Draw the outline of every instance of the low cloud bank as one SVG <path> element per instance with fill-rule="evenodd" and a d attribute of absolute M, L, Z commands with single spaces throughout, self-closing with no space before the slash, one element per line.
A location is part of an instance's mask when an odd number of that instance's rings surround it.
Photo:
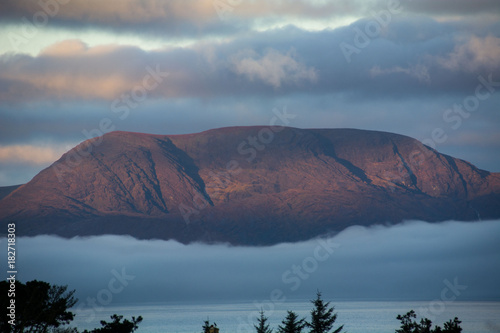
<path fill-rule="evenodd" d="M 174 241 L 146 241 L 120 236 L 106 236 L 66 239 L 50 236 L 18 239 L 17 250 L 18 278 L 24 282 L 34 279 L 65 285 L 77 290 L 77 297 L 84 302 L 92 297 L 103 305 L 133 302 L 179 302 L 188 301 L 211 302 L 221 300 L 233 300 L 308 299 L 319 289 L 330 299 L 345 300 L 425 300 L 440 299 L 443 289 L 450 284 L 458 286 L 457 300 L 500 300 L 498 285 L 500 278 L 500 221 L 430 223 L 411 221 L 395 226 L 351 227 L 331 239 L 320 239 L 294 244 L 281 244 L 270 247 L 230 247 L 225 245 L 181 244 Z M 1 239 L 3 249 L 6 241 Z"/>

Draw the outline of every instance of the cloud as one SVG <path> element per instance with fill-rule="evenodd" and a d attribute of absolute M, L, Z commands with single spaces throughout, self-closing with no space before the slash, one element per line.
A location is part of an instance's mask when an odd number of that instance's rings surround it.
<path fill-rule="evenodd" d="M 324 28 L 331 27 L 332 19 L 348 15 L 355 16 L 367 11 L 373 1 L 350 1 L 344 0 L 332 2 L 300 0 L 294 1 L 269 0 L 237 1 L 172 0 L 168 1 L 154 0 L 141 1 L 127 0 L 120 1 L 120 7 L 113 3 L 94 0 L 82 1 L 59 1 L 37 2 L 8 0 L 0 2 L 0 11 L 7 22 L 20 22 L 23 18 L 34 22 L 36 14 L 46 15 L 51 24 L 71 29 L 83 29 L 94 28 L 112 30 L 118 33 L 131 32 L 140 34 L 167 35 L 171 37 L 186 37 L 200 35 L 233 35 L 243 31 L 279 25 L 283 26 L 293 23 L 299 24 L 305 20 L 321 20 Z"/>
<path fill-rule="evenodd" d="M 211 3 L 199 0 L 189 1 L 174 0 L 170 1 L 147 0 L 143 1 L 125 0 L 121 1 L 119 7 L 115 3 L 90 0 L 88 1 L 52 1 L 42 2 L 20 1 L 4 1 L 0 7 L 5 17 L 12 19 L 19 19 L 24 16 L 30 18 L 40 12 L 45 12 L 53 20 L 60 23 L 65 22 L 70 25 L 79 23 L 83 25 L 94 24 L 115 27 L 130 25 L 151 24 L 159 21 L 167 25 L 169 21 L 179 22 L 186 19 L 192 23 L 215 15 Z"/>
<path fill-rule="evenodd" d="M 65 146 L 62 147 L 54 146 L 20 145 L 4 146 L 0 145 L 0 159 L 2 164 L 9 163 L 19 163 L 19 162 L 31 164 L 43 164 L 52 163 L 61 157 L 61 155 L 72 147 Z"/>
<path fill-rule="evenodd" d="M 148 64 L 141 50 L 135 47 L 125 47 L 114 45 L 105 45 L 89 48 L 79 40 L 70 40 L 60 42 L 45 49 L 36 57 L 24 55 L 3 56 L 3 60 L 0 64 L 2 71 L 0 75 L 0 99 L 7 100 L 25 99 L 27 94 L 35 99 L 44 98 L 69 99 L 104 99 L 111 100 L 123 93 L 143 84 L 144 77 L 148 74 Z"/>
<path fill-rule="evenodd" d="M 454 71 L 462 71 L 471 73 L 483 70 L 498 70 L 500 67 L 500 38 L 490 35 L 483 38 L 472 35 L 468 38 L 461 38 L 461 39 L 452 52 L 443 57 L 437 57 L 436 62 L 444 68 Z"/>
<path fill-rule="evenodd" d="M 500 14 L 500 6 L 497 0 L 484 0 L 470 1 L 466 0 L 446 1 L 420 0 L 422 1 L 410 1 L 406 4 L 412 12 L 430 15 L 445 15 L 456 18 L 459 15 L 468 16 L 482 14 L 493 14 L 497 15 Z"/>
<path fill-rule="evenodd" d="M 315 240 L 294 244 L 281 244 L 270 247 L 230 247 L 223 245 L 210 246 L 199 244 L 184 245 L 171 241 L 148 241 L 116 236 L 64 239 L 48 236 L 19 239 L 19 259 L 24 265 L 18 277 L 23 281 L 38 279 L 65 285 L 77 290 L 77 296 L 83 300 L 94 296 L 109 284 L 113 269 L 136 277 L 121 293 L 114 296 L 114 302 L 197 301 L 266 299 L 274 289 L 280 289 L 288 299 L 308 299 L 319 289 L 332 297 L 352 300 L 367 299 L 432 300 L 440 297 L 444 279 L 458 279 L 459 283 L 467 286 L 459 300 L 475 300 L 500 299 L 497 282 L 500 277 L 500 247 L 497 236 L 500 232 L 500 221 L 467 222 L 449 222 L 434 224 L 414 221 L 394 226 L 350 227 L 332 239 Z"/>
<path fill-rule="evenodd" d="M 289 51 L 285 55 L 273 49 L 266 50 L 264 55 L 260 56 L 254 51 L 246 49 L 230 56 L 233 71 L 241 75 L 247 76 L 250 80 L 259 79 L 275 88 L 279 88 L 283 84 L 297 84 L 303 81 L 315 82 L 317 79 L 317 74 L 314 68 L 309 68 L 298 62 L 294 58 L 294 51 Z"/>
<path fill-rule="evenodd" d="M 287 90 L 298 90 L 303 83 L 316 83 L 318 75 L 316 70 L 300 62 L 298 53 L 290 50 L 285 52 L 272 49 L 265 50 L 262 55 L 248 49 L 234 50 L 237 46 L 230 43 L 218 44 L 201 43 L 190 48 L 168 48 L 159 50 L 147 51 L 132 46 L 104 45 L 89 47 L 79 40 L 68 40 L 50 46 L 34 57 L 26 55 L 4 55 L 0 65 L 0 99 L 13 102 L 20 101 L 47 99 L 65 100 L 80 99 L 90 100 L 97 99 L 112 101 L 116 99 L 125 99 L 142 88 L 154 85 L 154 89 L 146 89 L 147 97 L 154 98 L 201 97 L 208 96 L 229 95 L 238 90 L 241 95 L 243 87 L 250 92 L 266 91 L 262 83 L 278 88 L 283 85 L 287 86 Z M 158 77 L 152 74 L 151 72 L 168 73 L 168 79 L 161 77 L 159 83 L 149 82 Z M 242 76 L 245 80 L 237 78 L 238 74 Z M 207 71 L 201 66 L 207 66 Z"/>
<path fill-rule="evenodd" d="M 370 73 L 372 77 L 376 77 L 382 75 L 387 75 L 401 73 L 415 78 L 419 81 L 425 83 L 430 83 L 430 76 L 429 71 L 427 67 L 423 65 L 417 65 L 409 68 L 403 68 L 399 66 L 394 67 L 386 69 L 382 69 L 378 66 L 375 66 L 370 69 Z"/>
<path fill-rule="evenodd" d="M 352 20 L 370 16 L 373 12 L 387 9 L 388 5 L 386 0 L 343 0 L 333 1 L 293 0 L 215 1 L 193 0 L 188 1 L 180 0 L 163 1 L 159 0 L 147 0 L 141 1 L 123 0 L 118 7 L 114 3 L 95 0 L 81 1 L 64 1 L 60 0 L 35 2 L 29 1 L 6 0 L 0 3 L 0 12 L 5 20 L 11 22 L 20 22 L 23 17 L 33 22 L 36 13 L 44 13 L 51 24 L 72 29 L 87 29 L 91 27 L 112 30 L 118 33 L 129 32 L 158 35 L 165 34 L 171 37 L 193 36 L 201 34 L 235 35 L 241 32 L 264 27 L 268 28 L 290 24 L 301 26 L 305 22 L 319 22 L 322 28 L 334 28 L 340 18 L 348 17 Z M 458 1 L 401 1 L 400 4 L 406 13 L 433 15 L 452 18 L 490 14 L 498 15 L 500 6 L 496 0 Z"/>
<path fill-rule="evenodd" d="M 382 35 L 372 39 L 347 62 L 340 47 L 342 43 L 355 44 L 357 31 L 364 30 L 368 21 L 362 20 L 350 26 L 340 29 L 311 32 L 292 27 L 257 33 L 249 33 L 242 39 L 198 42 L 186 47 L 168 47 L 152 50 L 144 50 L 139 47 L 109 44 L 90 47 L 79 40 L 67 40 L 47 47 L 36 56 L 4 54 L 0 63 L 0 99 L 13 102 L 47 99 L 67 100 L 76 99 L 99 99 L 112 101 L 142 85 L 149 68 L 160 68 L 170 76 L 146 96 L 152 98 L 211 98 L 223 96 L 239 96 L 260 97 L 271 94 L 282 96 L 300 92 L 316 94 L 348 92 L 361 98 L 384 98 L 440 94 L 444 92 L 462 94 L 476 88 L 478 75 L 500 76 L 500 32 L 492 26 L 489 36 L 482 36 L 471 31 L 466 34 L 454 24 L 425 19 L 400 20 L 394 19 Z"/>
<path fill-rule="evenodd" d="M 80 40 L 76 39 L 71 40 L 67 40 L 51 45 L 43 50 L 40 54 L 42 56 L 63 57 L 62 56 L 68 57 L 69 56 L 78 56 L 88 51 L 88 46 Z"/>
<path fill-rule="evenodd" d="M 500 150 L 500 133 L 498 132 L 489 134 L 488 136 L 485 136 L 484 133 L 480 133 L 471 129 L 469 129 L 461 132 L 457 135 L 450 138 L 447 144 L 451 144 L 460 147 L 477 147 L 490 145 Z M 494 124 L 489 127 L 495 128 Z"/>
<path fill-rule="evenodd" d="M 57 160 L 67 151 L 76 145 L 73 141 L 66 144 L 46 142 L 48 143 L 31 143 L 0 145 L 0 186 L 24 184 L 28 182 L 41 170 L 47 167 Z"/>

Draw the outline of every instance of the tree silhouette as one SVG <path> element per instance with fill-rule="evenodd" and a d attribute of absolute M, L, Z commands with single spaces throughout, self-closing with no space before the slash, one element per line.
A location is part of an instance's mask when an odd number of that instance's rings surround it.
<path fill-rule="evenodd" d="M 216 332 L 218 331 L 217 324 L 215 323 L 212 325 L 210 325 L 210 320 L 211 319 L 207 318 L 208 319 L 203 322 L 202 330 L 203 329 L 202 333 L 211 333 Z M 211 329 L 214 328 L 214 330 Z"/>
<path fill-rule="evenodd" d="M 304 327 L 306 326 L 305 319 L 300 319 L 299 321 L 297 314 L 292 311 L 288 311 L 287 317 L 282 321 L 283 326 L 279 325 L 278 329 L 278 333 L 301 333 Z"/>
<path fill-rule="evenodd" d="M 102 321 L 100 322 L 103 327 L 94 329 L 90 332 L 85 329 L 84 333 L 131 333 L 138 329 L 138 325 L 143 319 L 140 315 L 138 318 L 132 317 L 132 322 L 126 319 L 121 322 L 123 316 L 115 314 L 111 316 L 112 322 Z"/>
<path fill-rule="evenodd" d="M 310 328 L 310 333 L 329 333 L 333 326 L 337 318 L 337 314 L 333 313 L 334 307 L 330 307 L 330 302 L 324 303 L 321 298 L 321 294 L 318 290 L 316 299 L 310 302 L 314 304 L 314 308 L 311 312 L 311 321 L 305 324 Z M 343 330 L 343 325 L 332 332 L 334 333 L 339 333 Z"/>
<path fill-rule="evenodd" d="M 412 319 L 416 319 L 416 314 L 414 310 L 410 310 L 409 312 L 402 316 L 403 315 L 398 315 L 396 319 L 400 320 L 401 322 L 401 328 L 398 330 L 396 330 L 396 333 L 409 333 L 416 332 L 416 330 L 420 328 L 417 322 Z"/>
<path fill-rule="evenodd" d="M 46 282 L 34 280 L 24 284 L 18 281 L 15 282 L 15 301 L 16 311 L 15 326 L 8 323 L 9 317 L 4 316 L 0 322 L 0 332 L 23 332 L 27 331 L 37 333 L 45 333 L 64 324 L 70 323 L 74 318 L 74 314 L 67 310 L 76 304 L 77 300 L 73 296 L 75 291 L 68 291 L 66 286 L 62 286 L 52 285 Z M 0 305 L 4 309 L 9 306 L 10 300 L 7 296 L 11 284 L 6 281 L 0 281 Z"/>
<path fill-rule="evenodd" d="M 0 281 L 0 306 L 5 309 L 11 304 L 11 300 L 14 295 L 8 296 L 12 293 L 15 293 L 15 325 L 9 324 L 10 316 L 4 315 L 0 321 L 0 332 L 5 333 L 21 333 L 25 332 L 34 333 L 78 333 L 77 328 L 67 327 L 59 327 L 71 322 L 74 318 L 74 314 L 67 310 L 76 304 L 77 300 L 74 296 L 75 290 L 68 291 L 66 286 L 52 285 L 46 282 L 34 280 L 24 284 L 15 280 L 15 290 L 11 288 L 10 282 L 4 281 Z M 126 319 L 122 321 L 123 317 L 115 314 L 111 316 L 112 322 L 100 321 L 103 327 L 94 329 L 90 331 L 86 330 L 82 333 L 131 333 L 138 329 L 138 324 L 144 319 L 140 316 L 138 318 L 132 317 L 132 322 Z"/>
<path fill-rule="evenodd" d="M 269 328 L 269 324 L 267 324 L 268 316 L 267 318 L 264 314 L 264 312 L 261 308 L 260 315 L 260 316 L 258 319 L 258 325 L 254 325 L 255 328 L 257 333 L 272 333 L 273 330 Z"/>
<path fill-rule="evenodd" d="M 450 320 L 444 324 L 444 330 L 442 330 L 440 326 L 436 326 L 436 328 L 432 329 L 432 321 L 426 318 L 422 318 L 419 323 L 413 319 L 417 317 L 414 310 L 411 310 L 404 315 L 398 315 L 397 319 L 401 321 L 401 328 L 395 331 L 398 333 L 459 333 L 463 330 L 460 326 L 461 320 L 460 322 L 456 316 L 454 320 Z"/>
<path fill-rule="evenodd" d="M 202 333 L 209 333 L 210 326 L 209 321 L 208 319 L 204 321 L 204 325 L 202 327 Z"/>
<path fill-rule="evenodd" d="M 455 317 L 453 321 L 451 320 L 447 321 L 449 322 L 444 323 L 444 328 L 443 333 L 458 333 L 462 332 L 462 328 L 460 326 L 461 321 L 456 317 Z"/>

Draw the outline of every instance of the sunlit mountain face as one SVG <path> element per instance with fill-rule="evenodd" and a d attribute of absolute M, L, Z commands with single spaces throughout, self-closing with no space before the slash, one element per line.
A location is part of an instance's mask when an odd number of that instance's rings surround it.
<path fill-rule="evenodd" d="M 141 238 L 175 239 L 186 243 L 197 241 L 252 245 L 264 245 L 303 240 L 340 231 L 349 226 L 399 222 L 410 219 L 441 221 L 457 218 L 470 221 L 500 217 L 500 175 L 479 169 L 464 161 L 443 155 L 411 138 L 390 133 L 358 130 L 307 130 L 278 126 L 272 127 L 241 127 L 223 128 L 195 134 L 170 136 L 115 132 L 87 141 L 71 150 L 25 185 L 13 192 L 0 203 L 3 222 L 18 220 L 18 232 L 26 235 L 57 234 L 69 237 L 106 234 L 126 234 Z"/>

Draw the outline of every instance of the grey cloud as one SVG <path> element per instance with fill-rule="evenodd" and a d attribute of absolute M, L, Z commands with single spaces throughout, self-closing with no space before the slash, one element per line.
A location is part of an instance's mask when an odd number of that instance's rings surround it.
<path fill-rule="evenodd" d="M 500 5 L 498 1 L 492 0 L 466 1 L 468 0 L 448 1 L 440 1 L 425 0 L 421 1 L 413 1 L 406 3 L 412 12 L 430 14 L 430 15 L 445 14 L 450 16 L 457 15 L 465 15 L 463 16 L 482 14 L 500 14 Z"/>
<path fill-rule="evenodd" d="M 350 1 L 346 0 L 317 2 L 304 0 L 296 1 L 260 0 L 249 2 L 229 2 L 221 1 L 221 5 L 213 5 L 217 2 L 199 0 L 193 1 L 172 0 L 167 2 L 158 0 L 136 1 L 129 0 L 121 1 L 119 5 L 113 2 L 92 1 L 67 1 L 57 0 L 36 2 L 8 0 L 0 3 L 0 12 L 5 22 L 22 22 L 23 17 L 31 21 L 38 12 L 46 13 L 50 20 L 50 24 L 75 29 L 86 29 L 90 27 L 113 30 L 118 33 L 124 32 L 141 34 L 166 35 L 171 38 L 194 37 L 202 35 L 234 35 L 250 30 L 264 21 L 271 26 L 278 23 L 282 25 L 295 19 L 304 20 L 332 19 L 345 16 L 356 17 L 367 17 L 375 11 L 386 10 L 389 3 L 384 0 L 362 1 Z M 464 1 L 412 1 L 402 0 L 397 2 L 407 14 L 423 14 L 431 16 L 466 17 L 488 14 L 498 15 L 500 7 L 496 0 Z"/>
<path fill-rule="evenodd" d="M 403 68 L 398 66 L 386 69 L 382 69 L 377 66 L 370 68 L 370 74 L 374 77 L 382 75 L 390 75 L 396 73 L 402 73 L 408 75 L 417 79 L 422 82 L 430 82 L 430 77 L 428 68 L 422 65 L 418 65 L 407 68 Z"/>
<path fill-rule="evenodd" d="M 251 30 L 263 22 L 271 26 L 275 24 L 285 25 L 292 19 L 329 19 L 348 15 L 355 16 L 366 12 L 375 1 L 346 1 L 348 0 L 319 2 L 304 0 L 295 1 L 263 0 L 248 2 L 194 0 L 190 1 L 176 0 L 165 1 L 155 0 L 138 1 L 128 0 L 120 1 L 119 6 L 116 2 L 84 1 L 77 0 L 69 1 L 57 0 L 36 2 L 7 0 L 0 3 L 0 12 L 5 22 L 19 23 L 26 19 L 30 21 L 36 21 L 35 16 L 41 14 L 49 19 L 51 25 L 73 29 L 85 29 L 92 28 L 112 30 L 117 33 L 125 33 L 147 34 L 172 38 L 197 37 L 211 35 L 234 35 Z"/>
<path fill-rule="evenodd" d="M 117 33 L 142 33 L 179 38 L 190 36 L 195 36 L 202 32 L 207 35 L 214 34 L 226 34 L 230 32 L 236 32 L 240 29 L 233 26 L 229 26 L 218 18 L 211 2 L 199 1 L 162 1 L 152 0 L 140 1 L 126 0 L 119 3 L 114 2 L 86 1 L 65 1 L 61 0 L 45 1 L 14 1 L 8 0 L 0 3 L 0 11 L 4 21 L 17 24 L 37 24 L 37 22 L 46 22 L 52 26 L 65 27 L 73 30 L 95 28 L 111 30 Z"/>
<path fill-rule="evenodd" d="M 189 97 L 200 98 L 220 96 L 284 96 L 296 93 L 321 94 L 336 92 L 349 93 L 362 98 L 401 98 L 449 93 L 460 94 L 475 89 L 479 75 L 500 78 L 500 61 L 494 55 L 500 52 L 500 29 L 492 30 L 486 35 L 463 31 L 448 23 L 440 23 L 427 19 L 403 20 L 395 17 L 384 31 L 372 38 L 366 35 L 366 29 L 373 20 L 361 20 L 348 27 L 329 31 L 309 32 L 291 27 L 260 33 L 252 33 L 243 38 L 223 43 L 200 43 L 188 48 L 172 48 L 147 52 L 135 47 L 100 46 L 88 49 L 79 49 L 73 54 L 58 54 L 70 41 L 53 47 L 56 51 L 44 53 L 36 57 L 23 55 L 3 57 L 0 79 L 0 96 L 7 100 L 21 100 L 42 98 L 69 99 L 103 99 L 112 100 L 140 85 L 147 72 L 147 67 L 170 73 L 147 97 L 168 98 Z M 346 51 L 346 45 L 355 48 L 355 52 Z M 268 89 L 269 84 L 276 89 Z"/>
<path fill-rule="evenodd" d="M 307 68 L 295 60 L 291 50 L 285 54 L 280 53 L 273 49 L 267 49 L 265 54 L 259 57 L 253 50 L 243 50 L 229 58 L 234 68 L 233 71 L 237 73 L 248 77 L 252 81 L 256 78 L 278 89 L 284 82 L 298 82 L 305 81 L 313 82 L 317 80 L 317 76 L 316 71 L 312 68 Z"/>
<path fill-rule="evenodd" d="M 273 289 L 279 289 L 290 299 L 309 299 L 317 289 L 341 299 L 376 299 L 431 300 L 439 297 L 445 279 L 458 281 L 467 287 L 460 300 L 473 300 L 500 299 L 496 282 L 500 277 L 500 246 L 497 239 L 500 229 L 499 220 L 473 223 L 451 222 L 436 224 L 409 222 L 391 227 L 379 226 L 369 228 L 351 227 L 330 240 L 316 240 L 295 244 L 282 244 L 265 248 L 228 247 L 224 245 L 208 246 L 199 244 L 183 245 L 170 241 L 139 241 L 128 237 L 106 236 L 87 238 L 62 239 L 49 236 L 19 239 L 19 261 L 24 265 L 19 277 L 23 280 L 39 279 L 66 285 L 77 290 L 78 298 L 94 297 L 113 277 L 113 270 L 135 277 L 125 289 L 114 297 L 116 302 L 180 301 L 248 300 L 265 299 Z M 293 266 L 302 267 L 300 271 L 294 270 Z"/>
<path fill-rule="evenodd" d="M 369 27 L 374 26 L 375 19 L 361 20 L 342 30 L 341 46 L 348 62 L 345 68 L 335 68 L 342 73 L 342 77 L 357 75 L 357 80 L 344 83 L 345 87 L 352 84 L 351 90 L 356 86 L 358 90 L 369 94 L 370 98 L 387 95 L 408 97 L 410 95 L 430 95 L 456 92 L 460 94 L 475 87 L 478 75 L 500 77 L 500 63 L 482 55 L 485 48 L 472 52 L 468 52 L 473 44 L 484 44 L 497 53 L 497 40 L 498 30 L 491 30 L 488 34 L 476 36 L 473 31 L 466 31 L 446 23 L 440 23 L 425 18 L 408 20 L 395 17 L 387 28 L 371 39 Z"/>

